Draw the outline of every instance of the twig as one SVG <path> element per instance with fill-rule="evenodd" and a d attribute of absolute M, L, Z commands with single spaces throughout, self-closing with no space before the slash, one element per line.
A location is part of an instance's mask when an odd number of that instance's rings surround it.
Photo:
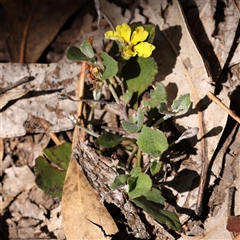
<path fill-rule="evenodd" d="M 50 137 L 57 146 L 62 144 L 62 143 L 56 135 L 55 133 L 51 132 L 48 133 Z"/>
<path fill-rule="evenodd" d="M 86 62 L 83 61 L 81 67 L 81 71 L 79 79 L 78 84 L 77 98 L 80 99 L 83 97 L 84 93 L 84 83 L 86 67 Z M 76 125 L 75 125 L 73 134 L 72 149 L 74 149 L 81 138 L 82 143 L 84 141 L 84 137 L 82 134 L 80 137 L 79 127 Z M 83 102 L 81 101 L 79 101 L 78 104 L 77 115 L 78 119 L 76 119 L 80 122 L 81 122 L 81 118 L 83 106 Z M 84 133 L 85 135 L 85 132 Z"/>
<path fill-rule="evenodd" d="M 215 96 L 212 92 L 208 92 L 208 95 L 207 93 L 208 98 L 212 100 L 224 110 L 234 119 L 239 123 L 240 123 L 240 118 L 230 109 L 223 103 L 222 103 L 220 99 Z"/>

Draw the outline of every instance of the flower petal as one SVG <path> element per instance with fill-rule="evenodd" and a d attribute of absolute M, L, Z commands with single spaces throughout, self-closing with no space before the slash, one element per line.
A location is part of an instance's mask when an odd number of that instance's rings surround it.
<path fill-rule="evenodd" d="M 107 31 L 105 34 L 105 38 L 108 39 L 110 39 L 116 41 L 124 42 L 124 40 L 122 36 L 118 34 L 120 33 L 112 31 Z"/>
<path fill-rule="evenodd" d="M 138 27 L 134 30 L 136 31 L 133 31 L 131 38 L 131 44 L 135 45 L 136 44 L 139 42 L 141 42 L 145 40 L 146 40 L 147 36 L 148 36 L 148 32 L 144 30 L 145 29 L 141 26 Z"/>
<path fill-rule="evenodd" d="M 123 25 L 118 25 L 117 24 L 116 31 L 120 37 L 121 36 L 124 40 L 126 42 L 130 42 L 131 29 L 129 25 L 125 23 L 121 24 Z"/>
<path fill-rule="evenodd" d="M 145 58 L 149 57 L 152 53 L 152 52 L 155 48 L 155 46 L 147 42 L 142 42 L 134 46 L 134 52 L 139 56 Z"/>
<path fill-rule="evenodd" d="M 123 59 L 124 57 L 127 61 L 130 57 L 132 57 L 136 56 L 137 53 L 132 50 L 133 45 L 132 47 L 132 45 L 127 45 L 129 46 L 125 46 L 122 53 Z"/>

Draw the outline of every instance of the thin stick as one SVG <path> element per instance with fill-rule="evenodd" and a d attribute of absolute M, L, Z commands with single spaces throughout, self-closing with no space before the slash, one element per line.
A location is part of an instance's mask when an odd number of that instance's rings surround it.
<path fill-rule="evenodd" d="M 78 84 L 77 98 L 80 99 L 83 97 L 84 91 L 84 84 L 85 76 L 86 66 L 86 62 L 83 61 L 81 67 L 81 71 L 79 79 Z M 75 124 L 73 135 L 72 145 L 72 149 L 74 149 L 79 141 L 80 139 L 83 143 L 84 139 L 84 133 L 80 134 L 79 129 L 80 128 L 76 125 Z M 78 103 L 77 115 L 78 119 L 76 119 L 80 122 L 81 122 L 81 118 L 83 106 L 83 102 L 81 101 L 79 102 Z"/>
<path fill-rule="evenodd" d="M 207 97 L 208 95 L 208 98 L 215 102 L 218 105 L 224 110 L 234 119 L 239 123 L 240 123 L 240 118 L 230 109 L 223 103 L 222 103 L 220 99 L 215 96 L 212 92 L 208 92 Z"/>
<path fill-rule="evenodd" d="M 62 144 L 64 142 L 61 142 L 55 133 L 51 132 L 48 133 L 51 138 L 53 141 L 57 146 Z"/>

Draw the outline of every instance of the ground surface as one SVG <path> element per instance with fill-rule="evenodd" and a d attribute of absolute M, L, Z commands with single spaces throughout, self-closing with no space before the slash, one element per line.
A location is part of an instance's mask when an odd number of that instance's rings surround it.
<path fill-rule="evenodd" d="M 1 68 L 0 93 L 14 82 L 30 74 L 35 76 L 34 80 L 17 89 L 20 93 L 6 99 L 1 97 L 0 135 L 1 178 L 0 193 L 0 217 L 1 221 L 0 232 L 2 239 L 66 239 L 62 224 L 62 209 L 61 200 L 45 194 L 35 183 L 35 159 L 42 155 L 43 149 L 55 145 L 46 131 L 47 127 L 43 124 L 53 119 L 51 131 L 56 132 L 60 140 L 72 141 L 72 123 L 67 117 L 68 113 L 76 112 L 76 106 L 70 102 L 65 105 L 56 105 L 55 92 L 69 93 L 75 91 L 75 83 L 78 78 L 81 66 L 63 58 L 69 45 L 81 42 L 91 36 L 95 37 L 94 47 L 99 51 L 102 46 L 101 36 L 110 27 L 105 19 L 100 24 L 101 30 L 97 30 L 97 17 L 93 3 L 81 1 L 36 1 L 35 5 L 29 0 L 12 1 L 0 1 L 0 20 L 1 24 L 0 54 Z M 239 83 L 240 79 L 239 14 L 239 6 L 224 0 L 218 1 L 181 1 L 182 11 L 177 8 L 176 1 L 161 1 L 161 11 L 154 15 L 156 0 L 150 1 L 148 7 L 140 1 L 116 1 L 103 10 L 115 25 L 131 21 L 154 22 L 176 48 L 178 53 L 173 60 L 170 52 L 161 57 L 161 52 L 169 47 L 162 45 L 160 55 L 152 55 L 158 59 L 159 69 L 165 69 L 157 74 L 156 82 L 162 81 L 172 94 L 189 91 L 190 87 L 182 82 L 176 82 L 174 76 L 180 78 L 177 60 L 182 58 L 190 77 L 195 78 L 193 84 L 200 96 L 206 96 L 208 87 L 201 89 L 198 84 L 203 79 L 195 79 L 202 70 L 210 69 L 210 89 L 240 117 Z M 213 111 L 204 115 L 203 120 L 207 130 L 202 138 L 207 139 L 205 155 L 209 160 L 209 167 L 206 173 L 206 189 L 204 193 L 202 213 L 199 219 L 193 212 L 198 187 L 191 184 L 183 190 L 189 181 L 195 180 L 199 187 L 200 169 L 202 164 L 198 154 L 202 151 L 200 141 L 195 139 L 195 145 L 186 143 L 179 146 L 183 149 L 174 149 L 175 156 L 171 155 L 169 176 L 169 189 L 174 189 L 173 193 L 166 189 L 165 196 L 169 198 L 169 207 L 175 206 L 183 227 L 183 233 L 161 231 L 159 225 L 147 220 L 155 239 L 233 239 L 239 231 L 239 218 L 229 217 L 240 215 L 240 141 L 239 124 L 216 105 Z M 174 136 L 191 126 L 191 122 L 174 120 L 166 126 L 166 134 Z M 118 120 L 110 114 L 105 114 L 104 124 L 115 128 Z M 100 113 L 94 117 L 96 129 L 100 129 Z M 30 91 L 22 102 L 14 100 L 22 97 L 26 88 Z M 187 42 L 188 38 L 194 40 L 198 48 L 192 48 L 192 42 Z M 206 65 L 193 60 L 198 58 L 205 59 Z M 29 65 L 14 65 L 14 62 L 29 63 Z M 236 227 L 231 233 L 226 228 L 229 219 L 228 229 Z M 6 101 L 10 101 L 6 106 L 1 105 Z M 127 224 L 123 219 L 121 227 Z M 120 231 L 126 234 L 126 227 Z M 117 237 L 112 239 L 121 239 L 121 235 Z M 25 113 L 29 116 L 24 120 Z M 193 149 L 197 154 L 192 155 Z M 86 95 L 91 94 L 88 89 Z M 155 41 L 161 42 L 160 38 Z M 182 91 L 180 85 L 184 86 Z"/>

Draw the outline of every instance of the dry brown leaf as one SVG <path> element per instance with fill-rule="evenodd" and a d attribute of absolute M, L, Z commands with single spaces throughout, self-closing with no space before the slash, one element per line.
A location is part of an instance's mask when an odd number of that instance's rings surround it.
<path fill-rule="evenodd" d="M 192 127 L 199 127 L 198 141 L 192 139 L 192 143 L 197 152 L 193 157 L 183 163 L 179 171 L 191 167 L 192 170 L 201 175 L 202 164 L 206 164 L 202 174 L 206 175 L 206 169 L 212 157 L 219 140 L 228 115 L 214 103 L 211 103 L 206 96 L 209 90 L 214 92 L 214 87 L 211 85 L 212 81 L 204 62 L 193 40 L 186 23 L 181 9 L 177 1 L 173 0 L 171 5 L 162 0 L 160 5 L 158 1 L 152 1 L 151 4 L 144 7 L 144 13 L 150 17 L 150 21 L 156 24 L 159 30 L 157 28 L 155 40 L 156 49 L 153 54 L 158 63 L 159 69 L 156 81 L 162 81 L 169 91 L 170 97 L 175 97 L 183 94 L 190 93 L 192 104 L 191 108 L 186 114 L 178 116 L 175 120 L 180 131 Z M 196 207 L 196 203 L 201 204 L 201 199 L 197 187 L 188 193 L 188 191 L 180 194 L 177 202 L 178 206 L 194 209 Z M 218 96 L 227 106 L 229 102 L 226 91 L 222 91 Z M 204 184 L 203 180 L 199 189 L 203 189 Z"/>
<path fill-rule="evenodd" d="M 112 235 L 118 232 L 118 229 L 110 214 L 108 212 L 102 202 L 100 202 L 99 196 L 93 188 L 89 184 L 75 159 L 71 158 L 67 172 L 63 191 L 62 202 L 62 206 L 64 206 L 62 210 L 63 226 L 65 234 L 68 239 L 87 239 L 91 240 L 96 239 L 110 239 L 105 235 Z"/>
<path fill-rule="evenodd" d="M 86 0 L 77 1 L 73 0 L 67 1 L 59 1 L 55 0 L 49 1 L 48 0 L 34 1 L 26 0 L 12 1 L 0 0 L 7 12 L 9 21 L 10 21 L 12 31 L 9 37 L 8 42 L 8 47 L 11 57 L 12 61 L 18 62 L 20 59 L 21 52 L 20 48 L 24 41 L 26 41 L 25 48 L 25 57 L 24 62 L 36 62 L 42 54 L 45 49 L 52 41 L 68 18 L 82 6 L 86 1 Z"/>

